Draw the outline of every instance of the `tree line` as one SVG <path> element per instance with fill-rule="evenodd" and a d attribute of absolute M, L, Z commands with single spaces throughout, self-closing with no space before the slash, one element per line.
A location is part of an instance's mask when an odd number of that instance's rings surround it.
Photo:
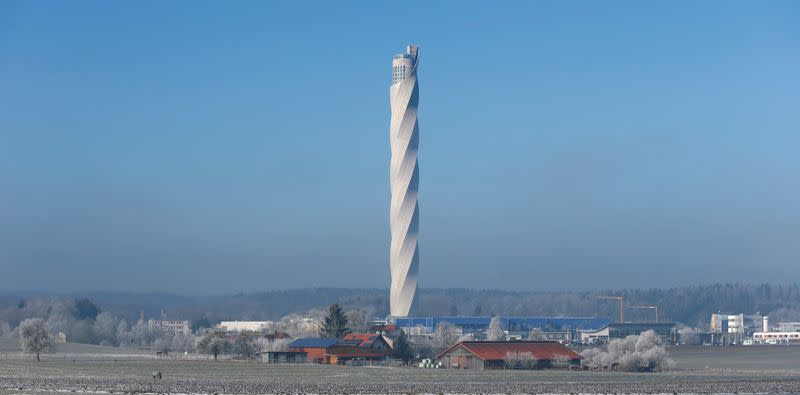
<path fill-rule="evenodd" d="M 14 331 L 25 318 L 44 318 L 52 333 L 64 332 L 71 341 L 99 344 L 141 344 L 155 341 L 154 336 L 144 332 L 141 326 L 137 327 L 139 312 L 144 309 L 146 316 L 154 316 L 165 309 L 171 317 L 193 321 L 193 329 L 204 327 L 223 320 L 271 320 L 282 321 L 291 328 L 291 318 L 314 317 L 321 322 L 328 306 L 336 303 L 347 313 L 353 331 L 367 330 L 371 319 L 388 315 L 388 292 L 380 289 L 341 289 L 319 288 L 232 295 L 191 297 L 171 295 L 103 294 L 89 295 L 94 308 L 81 299 L 34 297 L 21 300 L 13 295 L 0 295 L 0 335 Z M 599 295 L 625 295 L 626 306 L 645 305 L 658 305 L 661 320 L 678 322 L 693 326 L 707 326 L 711 312 L 721 312 L 770 315 L 772 321 L 800 321 L 800 287 L 796 284 L 789 285 L 714 284 L 658 289 L 610 289 L 574 292 L 511 291 L 463 289 L 423 289 L 419 290 L 418 315 L 489 316 L 494 315 L 517 316 L 595 316 L 613 319 L 618 316 L 618 304 L 613 301 L 598 299 Z M 626 319 L 632 321 L 651 321 L 655 319 L 653 310 L 628 308 L 625 313 Z"/>

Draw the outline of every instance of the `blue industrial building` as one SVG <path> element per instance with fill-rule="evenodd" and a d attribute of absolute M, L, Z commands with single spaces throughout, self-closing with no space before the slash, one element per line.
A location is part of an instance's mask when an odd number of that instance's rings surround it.
<path fill-rule="evenodd" d="M 561 331 L 574 332 L 580 330 L 596 330 L 604 327 L 611 323 L 610 319 L 594 317 L 499 317 L 504 331 L 530 331 L 536 329 L 546 332 L 553 331 Z M 467 317 L 444 317 L 416 317 L 394 318 L 394 324 L 401 328 L 413 328 L 421 326 L 428 331 L 432 331 L 441 323 L 446 322 L 454 325 L 466 333 L 484 331 L 488 328 L 492 317 L 487 316 Z"/>

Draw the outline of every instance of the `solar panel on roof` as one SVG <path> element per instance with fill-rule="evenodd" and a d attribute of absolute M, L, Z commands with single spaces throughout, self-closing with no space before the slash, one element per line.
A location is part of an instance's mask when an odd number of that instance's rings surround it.
<path fill-rule="evenodd" d="M 357 346 L 361 344 L 361 339 L 343 339 L 336 343 L 338 345 L 353 346 Z"/>
<path fill-rule="evenodd" d="M 341 339 L 334 339 L 312 338 L 302 338 L 292 341 L 294 342 L 289 343 L 288 347 L 293 348 L 326 348 L 336 344 Z"/>

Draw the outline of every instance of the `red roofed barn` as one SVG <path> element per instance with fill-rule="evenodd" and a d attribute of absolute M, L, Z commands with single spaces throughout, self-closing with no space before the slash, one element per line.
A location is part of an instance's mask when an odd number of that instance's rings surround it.
<path fill-rule="evenodd" d="M 546 341 L 464 341 L 456 344 L 439 354 L 437 358 L 447 368 L 474 369 L 501 369 L 507 366 L 515 368 L 531 368 L 549 366 L 558 363 L 573 365 L 578 365 L 582 357 L 574 351 L 558 342 Z"/>

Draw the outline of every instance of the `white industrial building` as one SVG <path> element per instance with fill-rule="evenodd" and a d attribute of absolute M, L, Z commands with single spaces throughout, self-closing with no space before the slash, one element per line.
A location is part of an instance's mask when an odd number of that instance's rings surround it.
<path fill-rule="evenodd" d="M 709 331 L 713 333 L 718 333 L 735 335 L 740 336 L 749 335 L 754 332 L 759 331 L 766 332 L 770 330 L 768 317 L 757 314 L 750 315 L 742 314 L 729 314 L 715 313 L 711 315 L 711 319 L 709 327 Z"/>
<path fill-rule="evenodd" d="M 147 320 L 148 330 L 151 333 L 167 333 L 173 335 L 181 335 L 188 336 L 191 332 L 191 327 L 189 321 L 185 320 Z"/>
<path fill-rule="evenodd" d="M 746 330 L 744 314 L 724 314 L 716 313 L 712 314 L 709 329 L 710 332 L 736 334 L 744 335 Z"/>
<path fill-rule="evenodd" d="M 780 332 L 800 332 L 800 322 L 781 322 L 776 324 L 776 330 Z"/>
<path fill-rule="evenodd" d="M 228 332 L 257 331 L 269 330 L 274 325 L 274 321 L 223 321 L 215 326 L 218 329 Z"/>

